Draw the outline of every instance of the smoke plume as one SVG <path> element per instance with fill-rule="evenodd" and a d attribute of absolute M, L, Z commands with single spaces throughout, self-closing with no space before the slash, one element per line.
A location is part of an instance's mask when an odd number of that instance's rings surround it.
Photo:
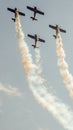
<path fill-rule="evenodd" d="M 59 32 L 56 40 L 56 44 L 57 46 L 56 51 L 58 58 L 58 64 L 60 71 L 60 73 L 63 79 L 64 84 L 65 84 L 67 89 L 68 89 L 69 92 L 71 97 L 73 98 L 73 76 L 70 74 L 67 62 L 65 60 L 66 55 L 64 50 L 63 47 L 62 39 L 60 34 L 60 30 Z"/>
<path fill-rule="evenodd" d="M 27 45 L 25 41 L 24 40 L 24 34 L 23 34 L 21 26 L 19 17 L 17 17 L 16 20 L 16 30 L 18 37 L 18 43 L 22 59 L 22 61 L 26 74 L 30 88 L 34 96 L 38 102 L 40 104 L 50 112 L 51 112 L 52 115 L 61 123 L 63 127 L 69 130 L 73 130 L 73 113 L 69 108 L 69 107 L 65 105 L 66 104 L 60 102 L 57 97 L 52 94 L 48 91 L 47 86 L 44 85 L 45 83 L 40 72 L 42 72 L 41 68 L 40 70 L 40 65 L 39 63 L 41 62 L 38 62 L 40 58 L 39 52 L 38 54 L 36 60 L 38 64 L 38 66 L 35 64 L 33 64 L 32 57 L 30 53 Z M 37 52 L 36 53 L 37 55 Z"/>
<path fill-rule="evenodd" d="M 21 91 L 20 93 L 18 89 L 13 87 L 10 85 L 5 85 L 1 83 L 0 84 L 0 91 L 3 92 L 7 93 L 9 95 L 17 96 L 21 96 L 22 95 Z"/>

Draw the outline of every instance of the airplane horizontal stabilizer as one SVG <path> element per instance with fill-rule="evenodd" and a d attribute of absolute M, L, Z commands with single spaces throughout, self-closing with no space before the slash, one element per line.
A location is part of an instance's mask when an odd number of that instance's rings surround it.
<path fill-rule="evenodd" d="M 13 18 L 12 19 L 15 23 L 15 18 Z"/>
<path fill-rule="evenodd" d="M 33 17 L 29 17 L 33 20 L 37 20 L 37 19 Z"/>

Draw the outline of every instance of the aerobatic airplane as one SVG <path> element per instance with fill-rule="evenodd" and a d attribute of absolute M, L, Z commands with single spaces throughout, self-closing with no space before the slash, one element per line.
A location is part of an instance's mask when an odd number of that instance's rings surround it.
<path fill-rule="evenodd" d="M 17 8 L 11 9 L 13 8 L 7 8 L 7 10 L 13 12 L 11 13 L 15 13 L 15 18 L 12 18 L 12 19 L 15 23 L 16 17 L 18 17 L 18 14 L 24 16 L 25 16 L 25 14 L 19 11 L 18 10 Z"/>
<path fill-rule="evenodd" d="M 59 31 L 60 29 L 60 32 L 66 33 L 66 30 L 64 30 L 57 25 L 56 26 L 50 25 L 49 26 L 49 27 L 55 30 L 56 30 L 56 35 L 53 35 L 54 38 L 56 38 Z"/>
<path fill-rule="evenodd" d="M 37 34 L 33 35 L 28 34 L 28 38 L 29 37 L 35 40 L 35 45 L 31 45 L 35 48 L 39 48 L 37 45 L 37 41 L 43 42 L 44 44 L 45 40 L 42 39 L 37 36 Z"/>
<path fill-rule="evenodd" d="M 35 18 L 37 13 L 42 14 L 40 15 L 44 15 L 44 12 L 43 12 L 39 10 L 38 10 L 36 6 L 33 7 L 27 6 L 27 10 L 28 9 L 34 12 L 34 16 L 33 17 L 29 17 L 33 20 L 38 20 Z"/>

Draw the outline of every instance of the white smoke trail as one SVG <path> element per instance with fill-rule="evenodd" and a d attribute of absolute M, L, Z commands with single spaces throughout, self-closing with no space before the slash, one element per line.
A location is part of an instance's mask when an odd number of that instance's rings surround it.
<path fill-rule="evenodd" d="M 42 77 L 43 81 L 44 80 L 43 75 L 41 63 L 41 59 L 40 50 L 39 48 L 35 48 L 35 63 L 37 68 L 36 69 L 37 72 L 35 72 L 39 75 L 38 76 Z M 46 81 L 46 80 L 45 79 L 45 81 Z"/>
<path fill-rule="evenodd" d="M 18 89 L 13 87 L 10 85 L 5 85 L 1 83 L 0 84 L 0 91 L 7 93 L 8 95 L 21 96 L 23 94 L 20 92 L 19 91 Z"/>
<path fill-rule="evenodd" d="M 30 87 L 30 88 L 32 91 L 34 96 L 39 103 L 49 111 L 50 111 L 55 118 L 59 120 L 58 121 L 62 124 L 62 126 L 65 128 L 69 130 L 73 130 L 73 112 L 71 112 L 71 111 L 65 104 L 61 103 L 60 102 L 57 98 L 47 91 L 47 90 L 44 85 L 44 82 L 40 76 L 39 77 L 36 71 L 37 69 L 36 64 L 35 66 L 32 62 L 32 59 L 27 46 L 25 42 L 24 41 L 24 37 L 21 27 L 19 17 L 17 17 L 16 22 L 16 26 L 18 37 L 19 46 L 22 58 L 23 63 L 27 76 Z"/>
<path fill-rule="evenodd" d="M 60 32 L 59 30 L 58 36 L 56 40 L 56 44 L 57 46 L 56 51 L 58 58 L 58 64 L 62 78 L 63 78 L 63 81 L 66 86 L 66 87 L 70 93 L 70 95 L 73 99 L 73 77 L 69 72 L 68 65 L 66 61 L 65 60 L 65 53 L 63 48 L 62 39 L 60 33 Z"/>
<path fill-rule="evenodd" d="M 18 37 L 19 48 L 22 56 L 22 62 L 26 71 L 27 75 L 28 75 L 34 71 L 35 69 L 33 68 L 37 67 L 33 64 L 32 63 L 31 53 L 30 55 L 29 50 L 26 43 L 25 44 L 24 38 L 24 34 L 23 34 L 21 26 L 19 17 L 18 16 L 15 23 L 16 25 L 16 30 Z"/>

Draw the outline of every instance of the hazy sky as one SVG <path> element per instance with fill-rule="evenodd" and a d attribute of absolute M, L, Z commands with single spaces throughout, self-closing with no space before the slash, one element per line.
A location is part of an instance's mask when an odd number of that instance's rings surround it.
<path fill-rule="evenodd" d="M 63 28 L 67 30 L 67 32 L 68 33 L 60 35 L 62 36 L 63 45 L 66 55 L 66 60 L 69 66 L 69 70 L 72 75 L 73 73 L 73 69 L 72 71 L 73 63 L 72 57 L 73 43 L 73 13 L 72 15 L 73 9 L 73 1 L 71 0 L 44 0 L 46 1 L 38 0 L 30 0 L 32 1 L 26 0 L 20 0 L 22 1 L 14 0 L 5 0 L 0 2 L 0 37 L 0 61 L 0 78 L 1 86 L 4 85 L 4 87 L 2 91 L 0 91 L 0 129 L 3 130 L 56 130 L 64 130 L 64 129 L 61 125 L 52 115 L 52 114 L 45 109 L 40 105 L 38 103 L 35 99 L 29 87 L 25 72 L 23 68 L 23 65 L 21 61 L 21 57 L 19 49 L 17 42 L 17 37 L 15 29 L 15 25 L 13 21 L 11 19 L 14 15 L 8 11 L 7 12 L 7 7 L 15 8 L 16 7 L 21 11 L 25 13 L 27 15 L 24 17 L 20 17 L 22 28 L 23 31 L 25 35 L 25 39 L 28 46 L 31 54 L 32 54 L 33 62 L 35 62 L 35 54 L 34 50 L 31 45 L 34 41 L 28 38 L 26 34 L 33 34 L 37 33 L 41 38 L 45 39 L 46 43 L 39 43 L 41 54 L 41 60 L 43 71 L 44 76 L 48 83 L 48 89 L 50 85 L 51 87 L 50 91 L 54 93 L 61 101 L 70 106 L 71 110 L 73 107 L 73 100 L 70 98 L 69 93 L 66 89 L 65 85 L 64 84 L 60 75 L 59 69 L 57 65 L 56 44 L 56 40 L 51 36 L 56 33 L 55 32 L 55 31 L 49 28 L 49 24 L 55 25 L 57 24 L 61 26 Z M 26 7 L 27 5 L 32 6 L 36 6 L 46 14 L 44 16 L 37 14 L 38 21 L 32 21 L 29 17 L 33 16 L 33 12 L 29 11 Z M 11 88 L 7 86 L 11 84 Z M 16 89 L 10 89 L 12 88 L 18 88 Z"/>

